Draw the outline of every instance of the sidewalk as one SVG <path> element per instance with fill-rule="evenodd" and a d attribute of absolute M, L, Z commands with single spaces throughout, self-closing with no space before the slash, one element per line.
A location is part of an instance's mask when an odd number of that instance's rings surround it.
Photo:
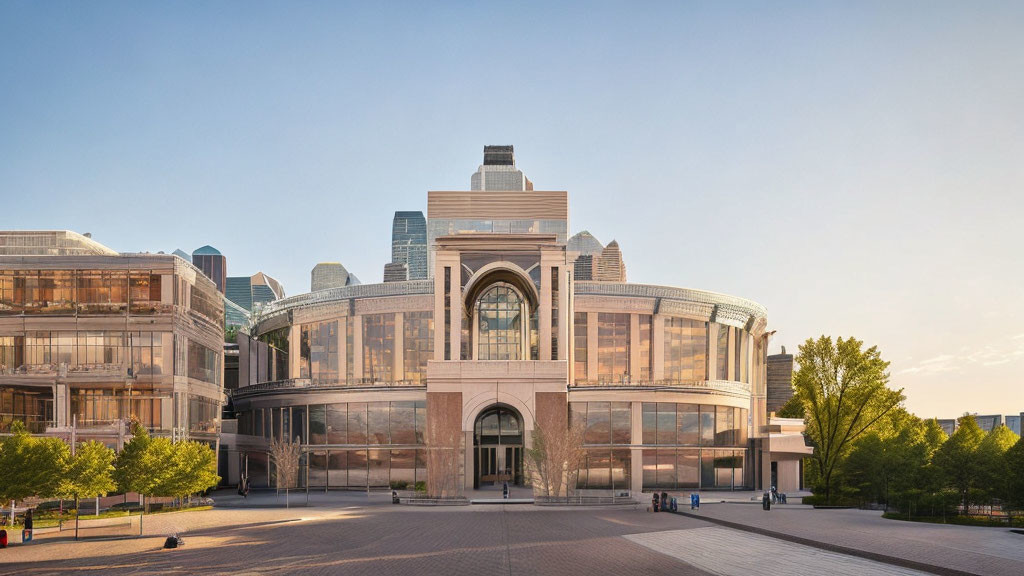
<path fill-rule="evenodd" d="M 703 496 L 700 510 L 691 513 L 688 505 L 679 507 L 679 514 L 709 521 L 735 529 L 753 532 L 824 549 L 890 562 L 896 561 L 907 567 L 929 566 L 929 571 L 942 574 L 958 574 L 999 575 L 1024 573 L 1024 536 L 1011 533 L 1008 529 L 906 522 L 881 518 L 881 512 L 851 509 L 817 510 L 810 506 L 796 505 L 775 505 L 767 512 L 756 506 L 743 506 L 735 504 L 719 504 L 705 507 Z"/>

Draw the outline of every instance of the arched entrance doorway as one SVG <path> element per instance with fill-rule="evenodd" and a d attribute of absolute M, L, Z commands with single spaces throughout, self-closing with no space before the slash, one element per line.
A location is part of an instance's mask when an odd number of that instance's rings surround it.
<path fill-rule="evenodd" d="M 517 411 L 505 405 L 496 405 L 486 409 L 477 417 L 474 427 L 474 489 L 478 489 L 482 486 L 499 485 L 507 481 L 510 485 L 523 485 L 523 420 Z"/>

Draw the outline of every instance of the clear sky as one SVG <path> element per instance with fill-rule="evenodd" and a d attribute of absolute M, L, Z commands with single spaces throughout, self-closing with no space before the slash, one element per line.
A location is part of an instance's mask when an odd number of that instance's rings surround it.
<path fill-rule="evenodd" d="M 542 189 L 569 190 L 572 232 L 588 229 L 603 242 L 620 241 L 631 281 L 695 287 L 747 297 L 767 305 L 775 350 L 820 334 L 851 335 L 880 347 L 911 410 L 923 416 L 1024 412 L 1024 188 L 1024 4 L 1017 2 L 682 3 L 312 2 L 0 2 L 0 229 L 74 229 L 120 251 L 168 251 L 212 244 L 227 256 L 230 276 L 262 271 L 281 279 L 289 295 L 309 291 L 309 271 L 317 261 L 341 261 L 364 282 L 379 281 L 389 256 L 390 226 L 394 210 L 424 210 L 429 189 L 467 189 L 486 144 L 515 144 L 519 167 Z"/>

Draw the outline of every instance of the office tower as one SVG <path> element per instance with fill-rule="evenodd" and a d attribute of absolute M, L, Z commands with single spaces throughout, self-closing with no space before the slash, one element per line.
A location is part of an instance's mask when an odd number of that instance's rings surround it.
<path fill-rule="evenodd" d="M 273 301 L 283 298 L 285 294 L 283 288 L 278 281 L 262 272 L 258 272 L 250 277 L 227 277 L 226 282 L 226 296 L 230 301 L 251 312 L 255 305 Z"/>
<path fill-rule="evenodd" d="M 400 262 L 394 263 L 385 264 L 384 271 L 383 282 L 387 283 L 392 282 L 400 282 L 408 280 L 408 275 L 406 265 Z"/>
<path fill-rule="evenodd" d="M 207 245 L 194 251 L 192 255 L 192 263 L 203 272 L 206 276 L 214 281 L 218 290 L 223 294 L 226 289 L 227 267 L 226 258 L 216 249 L 211 246 Z"/>
<path fill-rule="evenodd" d="M 783 346 L 780 354 L 771 355 L 767 356 L 767 412 L 776 412 L 792 398 L 794 393 L 792 385 L 792 379 L 794 363 L 794 355 L 786 353 L 786 349 Z"/>
<path fill-rule="evenodd" d="M 591 255 L 579 255 L 573 262 L 574 279 L 578 281 L 590 281 L 594 280 L 596 269 L 596 264 L 595 256 Z"/>
<path fill-rule="evenodd" d="M 603 249 L 600 257 L 597 262 L 594 280 L 608 282 L 626 282 L 626 270 L 617 241 L 613 240 Z"/>
<path fill-rule="evenodd" d="M 587 255 L 596 256 L 600 255 L 604 248 L 603 244 L 586 229 L 572 236 L 568 241 L 566 247 L 567 252 L 575 253 L 581 255 Z"/>
<path fill-rule="evenodd" d="M 471 177 L 471 191 L 518 191 L 533 190 L 533 185 L 515 165 L 513 146 L 492 146 L 484 146 L 484 162 Z"/>
<path fill-rule="evenodd" d="M 316 291 L 346 286 L 357 285 L 361 283 L 355 275 L 348 272 L 346 268 L 340 263 L 336 262 L 320 262 L 311 270 L 311 291 Z"/>
<path fill-rule="evenodd" d="M 393 219 L 392 236 L 392 263 L 402 263 L 406 265 L 407 275 L 408 280 L 422 279 L 427 278 L 427 230 L 426 219 L 421 211 L 396 211 Z"/>

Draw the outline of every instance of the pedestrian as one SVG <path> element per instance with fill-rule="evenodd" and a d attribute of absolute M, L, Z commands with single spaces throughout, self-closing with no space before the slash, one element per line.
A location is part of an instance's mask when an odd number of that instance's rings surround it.
<path fill-rule="evenodd" d="M 26 512 L 24 523 L 24 528 L 22 537 L 22 541 L 26 543 L 32 541 L 33 520 L 32 515 L 32 511 L 31 509 Z"/>

